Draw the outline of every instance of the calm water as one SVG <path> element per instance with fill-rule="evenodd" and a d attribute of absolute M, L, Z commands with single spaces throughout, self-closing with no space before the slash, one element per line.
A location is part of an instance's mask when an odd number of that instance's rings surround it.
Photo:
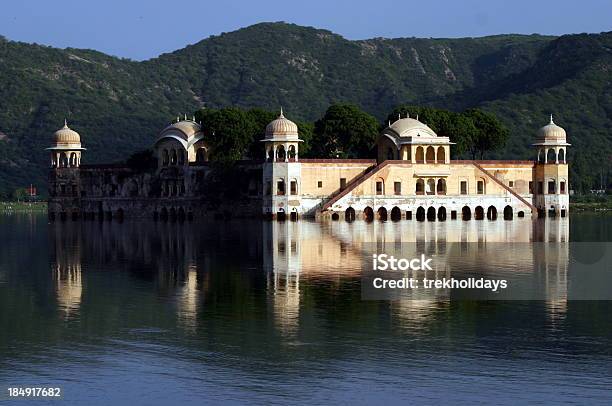
<path fill-rule="evenodd" d="M 433 243 L 448 242 L 612 241 L 612 215 L 573 215 L 570 220 L 532 224 L 531 220 L 433 223 L 315 223 L 217 222 L 194 224 L 68 222 L 49 224 L 43 216 L 0 216 L 0 389 L 11 385 L 62 386 L 62 404 L 146 404 L 259 403 L 444 404 L 449 402 L 510 404 L 574 402 L 580 404 L 612 404 L 612 301 L 566 301 L 560 293 L 550 300 L 523 302 L 450 301 L 446 300 L 361 301 L 359 245 L 368 241 Z M 508 258 L 501 244 L 491 244 L 490 252 L 476 263 L 492 272 L 515 261 L 533 261 L 533 257 Z"/>

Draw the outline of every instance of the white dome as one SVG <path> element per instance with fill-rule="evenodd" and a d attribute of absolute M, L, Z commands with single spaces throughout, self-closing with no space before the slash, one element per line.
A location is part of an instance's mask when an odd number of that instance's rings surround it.
<path fill-rule="evenodd" d="M 428 126 L 417 119 L 409 118 L 402 118 L 397 120 L 385 129 L 384 132 L 402 138 L 409 137 L 437 138 L 437 134 Z"/>
<path fill-rule="evenodd" d="M 540 128 L 538 132 L 537 137 L 539 141 L 566 141 L 566 132 L 563 128 L 559 126 L 554 123 L 552 113 L 551 115 L 549 124 L 545 125 L 544 127 Z"/>
<path fill-rule="evenodd" d="M 178 131 L 182 136 L 186 140 L 187 140 L 193 137 L 197 134 L 201 133 L 201 125 L 194 121 L 185 119 L 172 124 L 168 126 L 163 130 L 161 131 L 160 136 L 162 136 L 168 132 L 174 132 Z"/>
<path fill-rule="evenodd" d="M 278 118 L 270 122 L 266 127 L 265 134 L 265 138 L 268 139 L 280 138 L 294 140 L 298 141 L 298 128 L 296 124 L 290 120 L 284 117 L 282 107 Z"/>
<path fill-rule="evenodd" d="M 79 144 L 81 143 L 80 139 L 80 135 L 75 131 L 69 128 L 66 121 L 65 122 L 64 126 L 53 134 L 53 141 L 56 145 L 61 144 Z"/>

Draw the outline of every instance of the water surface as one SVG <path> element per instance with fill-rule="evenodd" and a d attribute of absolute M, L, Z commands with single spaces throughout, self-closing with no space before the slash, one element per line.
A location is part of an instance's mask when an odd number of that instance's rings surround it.
<path fill-rule="evenodd" d="M 513 404 L 530 402 L 608 404 L 612 403 L 612 301 L 568 301 L 558 294 L 552 300 L 506 302 L 434 300 L 362 301 L 360 288 L 361 244 L 367 242 L 435 244 L 459 241 L 486 243 L 487 253 L 478 264 L 492 272 L 514 262 L 529 264 L 533 257 L 509 258 L 500 247 L 511 242 L 612 241 L 612 215 L 577 214 L 568 219 L 534 223 L 530 220 L 428 223 L 409 222 L 391 223 L 279 223 L 244 221 L 198 223 L 94 222 L 48 224 L 44 215 L 0 216 L 0 389 L 10 385 L 62 386 L 62 404 L 194 404 L 227 402 L 286 403 L 480 403 Z"/>

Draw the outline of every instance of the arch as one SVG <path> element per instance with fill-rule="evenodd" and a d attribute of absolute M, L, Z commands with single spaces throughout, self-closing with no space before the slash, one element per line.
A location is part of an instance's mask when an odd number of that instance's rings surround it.
<path fill-rule="evenodd" d="M 446 154 L 445 149 L 443 146 L 439 146 L 437 152 L 437 162 L 440 163 L 445 163 L 446 161 Z"/>
<path fill-rule="evenodd" d="M 197 149 L 196 154 L 196 163 L 200 164 L 208 161 L 208 155 L 207 151 L 205 147 L 201 147 Z"/>
<path fill-rule="evenodd" d="M 483 207 L 479 206 L 478 205 L 475 209 L 474 214 L 475 220 L 483 220 L 484 218 L 484 211 Z"/>
<path fill-rule="evenodd" d="M 504 207 L 503 216 L 504 216 L 504 220 L 512 220 L 513 218 L 513 210 L 511 206 L 508 205 Z"/>
<path fill-rule="evenodd" d="M 64 168 L 68 166 L 68 160 L 67 156 L 65 152 L 61 152 L 60 154 L 60 158 L 59 167 Z"/>
<path fill-rule="evenodd" d="M 424 163 L 424 149 L 422 146 L 418 146 L 416 149 L 415 160 L 416 158 L 416 163 Z"/>
<path fill-rule="evenodd" d="M 279 208 L 276 216 L 278 221 L 284 222 L 286 219 L 286 214 L 284 210 L 285 209 Z"/>
<path fill-rule="evenodd" d="M 547 163 L 555 163 L 556 161 L 556 153 L 554 149 L 553 148 L 549 148 L 546 154 L 546 159 Z"/>
<path fill-rule="evenodd" d="M 462 220 L 467 221 L 469 221 L 471 218 L 471 210 L 468 206 L 464 206 L 462 209 Z"/>
<path fill-rule="evenodd" d="M 286 157 L 286 154 L 285 149 L 283 145 L 279 145 L 276 152 L 276 156 L 277 160 L 284 161 Z"/>
<path fill-rule="evenodd" d="M 426 194 L 429 195 L 433 195 L 435 194 L 436 184 L 435 179 L 431 178 L 427 180 L 426 189 Z"/>
<path fill-rule="evenodd" d="M 524 211 L 519 211 L 517 214 L 517 215 L 519 218 L 523 218 L 525 215 Z"/>
<path fill-rule="evenodd" d="M 419 207 L 416 212 L 416 220 L 419 221 L 424 221 L 425 219 L 425 210 L 423 207 Z"/>
<path fill-rule="evenodd" d="M 169 217 L 171 221 L 176 221 L 177 219 L 177 213 L 175 208 L 173 206 L 169 211 Z"/>
<path fill-rule="evenodd" d="M 428 148 L 427 146 L 426 157 L 426 163 L 435 163 L 435 149 L 433 146 L 429 146 Z"/>
<path fill-rule="evenodd" d="M 350 207 L 348 207 L 345 212 L 345 219 L 347 222 L 351 222 L 355 220 L 355 212 L 354 208 Z"/>
<path fill-rule="evenodd" d="M 339 219 L 340 218 L 338 213 L 337 212 L 333 212 L 335 213 L 332 213 L 331 219 L 334 221 L 338 221 Z"/>
<path fill-rule="evenodd" d="M 558 162 L 564 164 L 565 162 L 565 149 L 563 148 L 561 148 L 558 153 Z"/>
<path fill-rule="evenodd" d="M 177 163 L 177 154 L 176 149 L 172 149 L 170 152 L 170 165 L 176 165 Z"/>
<path fill-rule="evenodd" d="M 423 195 L 425 190 L 425 183 L 423 179 L 422 178 L 418 178 L 420 179 L 417 179 L 415 193 L 418 195 Z"/>
<path fill-rule="evenodd" d="M 368 206 L 368 207 L 365 208 L 363 213 L 365 221 L 373 221 L 374 217 L 374 213 L 372 208 Z"/>
<path fill-rule="evenodd" d="M 186 216 L 184 208 L 182 208 L 182 207 L 178 209 L 177 217 L 180 222 L 184 222 L 186 218 Z"/>
<path fill-rule="evenodd" d="M 397 221 L 401 220 L 402 215 L 401 214 L 401 210 L 396 206 L 392 208 L 391 213 L 391 220 L 393 221 Z"/>
<path fill-rule="evenodd" d="M 75 152 L 71 152 L 73 153 L 70 153 L 70 158 L 69 163 L 70 167 L 76 167 L 77 165 L 77 157 Z"/>
<path fill-rule="evenodd" d="M 288 158 L 291 159 L 295 159 L 297 154 L 296 151 L 295 145 L 290 145 L 288 149 Z"/>
<path fill-rule="evenodd" d="M 271 162 L 274 160 L 274 151 L 272 147 L 270 147 L 267 149 L 266 156 L 266 161 Z"/>
<path fill-rule="evenodd" d="M 290 214 L 290 221 L 292 221 L 294 222 L 298 220 L 298 214 L 296 210 L 295 212 L 295 208 Z"/>
<path fill-rule="evenodd" d="M 381 221 L 387 221 L 388 217 L 387 210 L 385 207 L 380 207 L 377 212 L 378 218 Z"/>
<path fill-rule="evenodd" d="M 441 179 L 443 178 L 439 179 L 438 180 L 436 189 L 436 193 L 440 195 L 445 195 L 446 193 L 446 183 L 445 179 Z"/>
<path fill-rule="evenodd" d="M 496 220 L 497 218 L 497 210 L 495 206 L 489 206 L 487 210 L 487 219 L 490 220 Z"/>
<path fill-rule="evenodd" d="M 545 150 L 541 148 L 539 149 L 538 150 L 537 162 L 539 163 L 545 163 L 545 155 L 546 157 Z"/>
<path fill-rule="evenodd" d="M 169 153 L 167 149 L 164 149 L 162 152 L 162 165 L 164 166 L 168 166 L 169 162 Z"/>
<path fill-rule="evenodd" d="M 427 220 L 430 221 L 435 221 L 436 219 L 436 209 L 433 207 L 429 207 L 427 210 Z"/>
<path fill-rule="evenodd" d="M 445 221 L 447 217 L 447 212 L 445 207 L 443 206 L 439 208 L 437 213 L 437 217 L 439 221 Z"/>
<path fill-rule="evenodd" d="M 395 154 L 393 148 L 389 147 L 388 146 L 386 158 L 388 160 L 394 160 L 395 158 Z"/>

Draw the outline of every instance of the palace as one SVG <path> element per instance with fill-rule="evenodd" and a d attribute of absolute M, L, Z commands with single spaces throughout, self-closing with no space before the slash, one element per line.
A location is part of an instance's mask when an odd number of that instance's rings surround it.
<path fill-rule="evenodd" d="M 208 160 L 214 155 L 200 125 L 193 120 L 179 120 L 161 131 L 153 146 L 157 168 L 142 170 L 125 164 L 81 165 L 83 151 L 80 134 L 65 125 L 53 135 L 49 184 L 49 215 L 51 219 L 105 219 L 144 218 L 181 221 L 213 216 L 260 217 L 296 220 L 305 217 L 334 220 L 410 220 L 427 221 L 502 219 L 510 220 L 516 217 L 566 217 L 569 211 L 567 149 L 566 131 L 551 121 L 538 130 L 534 145 L 535 160 L 451 160 L 453 142 L 439 135 L 417 118 L 400 118 L 386 127 L 377 139 L 377 159 L 299 159 L 300 140 L 297 125 L 285 117 L 281 109 L 280 115 L 266 126 L 264 139 L 265 157 L 261 160 L 240 161 L 236 166 L 240 172 L 237 182 L 226 182 L 224 189 L 233 191 L 232 198 L 219 199 L 219 190 L 213 181 L 220 177 Z"/>

